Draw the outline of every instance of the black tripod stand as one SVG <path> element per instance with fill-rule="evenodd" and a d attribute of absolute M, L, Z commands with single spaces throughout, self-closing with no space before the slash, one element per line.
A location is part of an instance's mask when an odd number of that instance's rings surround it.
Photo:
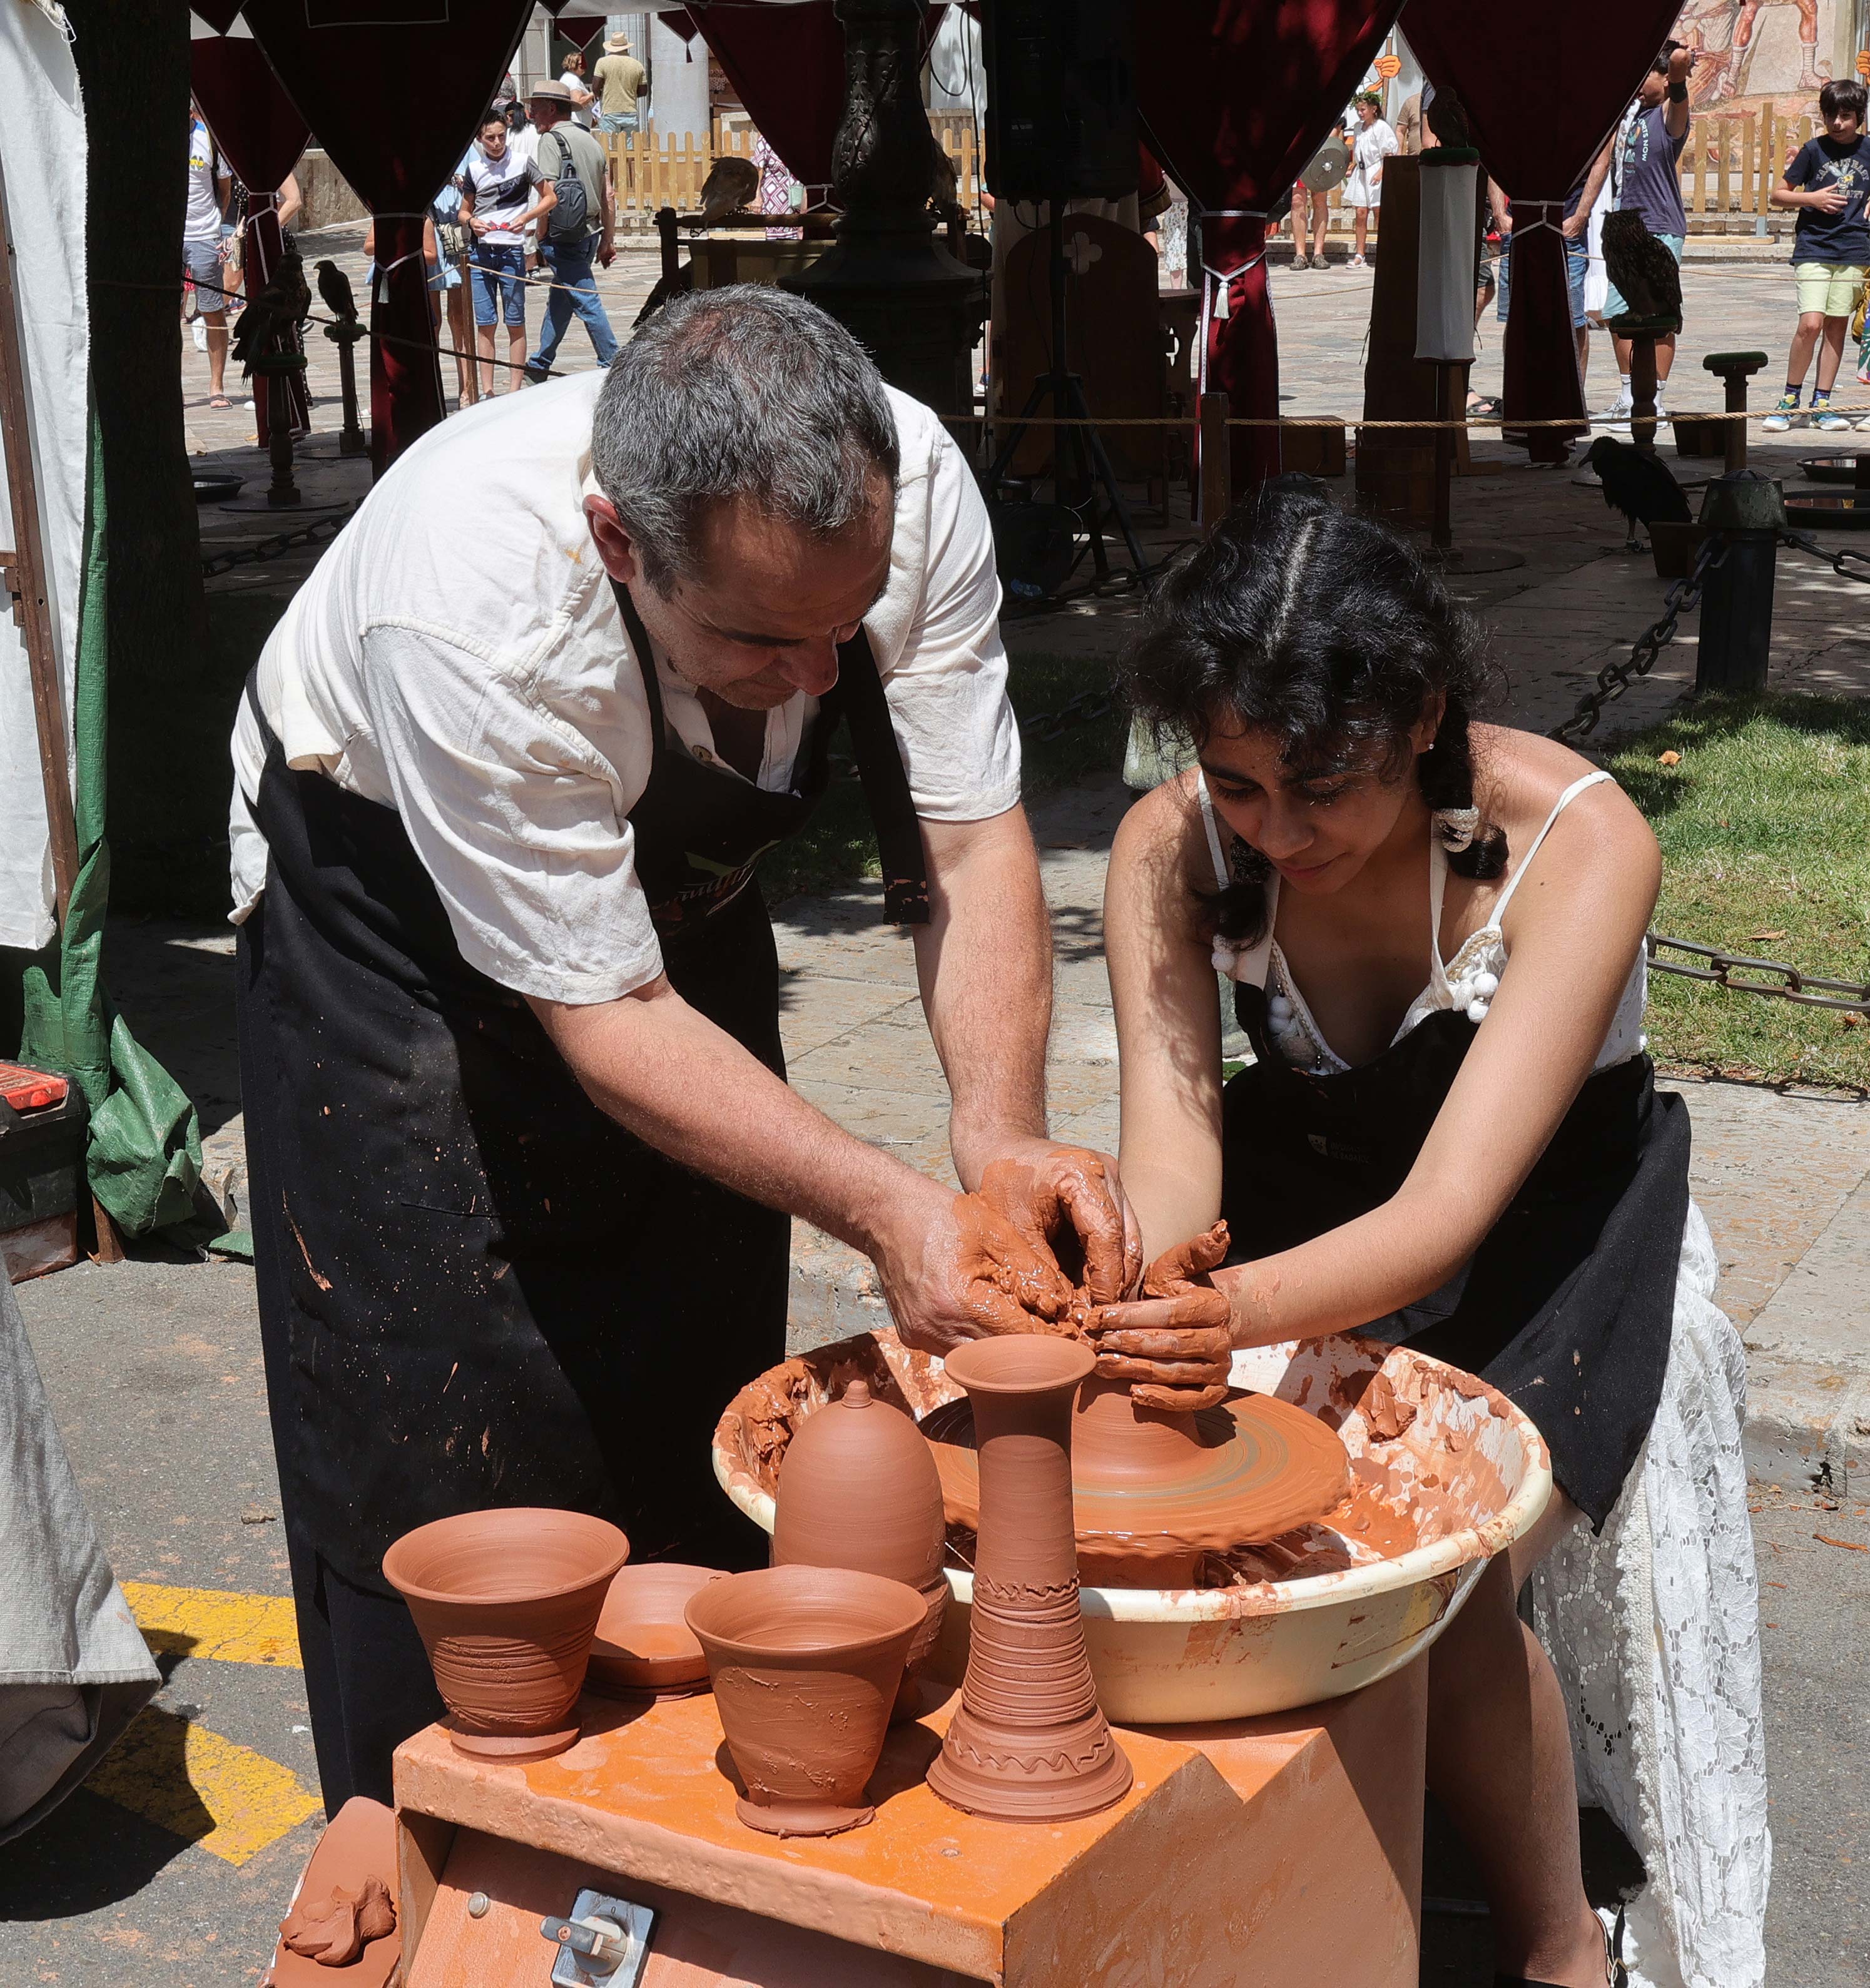
<path fill-rule="evenodd" d="M 1106 547 L 1101 505 L 1105 503 L 1128 550 L 1135 580 L 1147 571 L 1146 563 L 1109 458 L 1094 427 L 1084 425 L 1054 428 L 1052 467 L 1055 502 L 1079 516 L 1087 536 L 1098 584 L 1114 577 Z M 1065 200 L 1057 198 L 1048 201 L 1051 334 L 1050 369 L 1036 380 L 1023 407 L 990 466 L 986 481 L 989 494 L 996 498 L 1033 420 L 1049 402 L 1050 414 L 1057 419 L 1087 423 L 1091 415 L 1080 377 L 1067 369 L 1064 246 Z M 1084 508 L 1066 505 L 1067 448 L 1076 470 L 1070 487 L 1089 491 Z"/>

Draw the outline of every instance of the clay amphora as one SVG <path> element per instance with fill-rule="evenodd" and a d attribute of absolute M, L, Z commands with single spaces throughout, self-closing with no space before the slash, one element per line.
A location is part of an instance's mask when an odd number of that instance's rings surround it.
<path fill-rule="evenodd" d="M 460 1514 L 418 1527 L 394 1543 L 384 1560 L 384 1575 L 407 1602 L 451 1716 L 448 1723 L 455 1750 L 473 1757 L 512 1762 L 539 1759 L 567 1750 L 579 1737 L 577 1707 L 593 1632 L 611 1581 L 629 1554 L 628 1540 L 617 1526 L 588 1515 L 553 1509 L 516 1507 Z"/>
<path fill-rule="evenodd" d="M 1083 1343 L 1045 1335 L 1009 1335 L 976 1341 L 947 1355 L 946 1372 L 970 1397 L 979 1456 L 979 1516 L 969 1658 L 961 1699 L 927 1780 L 938 1796 L 967 1812 L 1006 1821 L 1054 1822 L 1089 1815 L 1113 1804 L 1130 1789 L 1133 1773 L 1099 1709 L 1083 1635 L 1074 1539 L 1070 1453 L 1072 1406 L 1079 1387 L 1094 1371 L 1095 1357 Z"/>
<path fill-rule="evenodd" d="M 651 1563 L 623 1567 L 610 1582 L 591 1646 L 585 1689 L 603 1696 L 628 1698 L 690 1696 L 708 1688 L 705 1654 L 683 1619 L 687 1601 L 702 1587 L 726 1577 L 719 1570 L 674 1563 Z"/>
<path fill-rule="evenodd" d="M 865 1824 L 875 1814 L 863 1797 L 883 1746 L 908 1650 L 925 1617 L 923 1598 L 907 1585 L 857 1571 L 792 1566 L 738 1574 L 705 1587 L 687 1603 L 686 1621 L 703 1646 L 727 1746 L 746 1790 L 736 1805 L 740 1820 L 753 1828 L 780 1835 L 828 1835 Z"/>
<path fill-rule="evenodd" d="M 867 1381 L 851 1380 L 840 1399 L 803 1419 L 780 1461 L 777 1479 L 771 1563 L 840 1567 L 874 1574 L 916 1587 L 925 1601 L 925 1621 L 911 1646 L 896 1716 L 914 1716 L 920 1702 L 913 1685 L 918 1667 L 938 1639 L 949 1593 L 942 1568 L 946 1541 L 942 1488 L 929 1445 L 908 1415 L 874 1396 Z"/>

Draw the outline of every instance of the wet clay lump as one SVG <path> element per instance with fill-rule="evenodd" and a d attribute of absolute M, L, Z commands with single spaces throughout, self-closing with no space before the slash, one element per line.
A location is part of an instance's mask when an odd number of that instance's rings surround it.
<path fill-rule="evenodd" d="M 353 1797 L 344 1804 L 318 1841 L 281 1932 L 269 1975 L 276 1988 L 383 1988 L 400 1961 L 402 1945 L 394 1898 L 397 1871 L 394 1817 L 388 1807 L 364 1797 Z"/>
<path fill-rule="evenodd" d="M 1133 1775 L 1100 1709 L 1084 1644 L 1073 1525 L 1070 1456 L 1073 1400 L 1096 1364 L 1089 1348 L 1075 1341 L 1033 1335 L 975 1341 L 948 1356 L 947 1371 L 972 1400 L 979 1457 L 979 1510 L 968 1663 L 960 1699 L 928 1780 L 939 1797 L 969 1813 L 1013 1822 L 1057 1822 L 1094 1814 L 1124 1797 Z"/>

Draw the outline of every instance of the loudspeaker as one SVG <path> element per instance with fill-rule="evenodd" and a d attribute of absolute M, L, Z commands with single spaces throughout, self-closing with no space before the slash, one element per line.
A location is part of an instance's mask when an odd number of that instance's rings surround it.
<path fill-rule="evenodd" d="M 983 39 L 987 92 L 985 167 L 988 188 L 996 197 L 1023 200 L 1116 199 L 1138 190 L 1138 135 L 1134 98 L 1132 0 L 986 0 Z"/>

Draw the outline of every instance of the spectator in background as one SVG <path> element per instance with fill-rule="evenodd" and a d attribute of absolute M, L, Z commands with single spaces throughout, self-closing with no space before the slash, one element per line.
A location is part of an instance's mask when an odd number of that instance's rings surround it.
<path fill-rule="evenodd" d="M 516 390 L 526 364 L 525 229 L 552 211 L 556 196 L 535 161 L 513 157 L 504 120 L 491 111 L 485 120 L 460 177 L 461 217 L 474 236 L 471 261 L 476 332 L 484 396 L 494 393 L 495 326 L 503 317 L 509 336 L 509 390 Z"/>
<path fill-rule="evenodd" d="M 1294 183 L 1292 191 L 1291 220 L 1293 246 L 1293 269 L 1326 269 L 1325 239 L 1329 219 L 1329 191 L 1310 190 L 1302 177 Z M 1307 239 L 1308 227 L 1310 239 L 1308 259 Z"/>
<path fill-rule="evenodd" d="M 1672 40 L 1665 43 L 1617 131 L 1601 150 L 1575 199 L 1567 202 L 1565 230 L 1568 245 L 1588 236 L 1590 217 L 1607 173 L 1612 175 L 1611 211 L 1639 213 L 1646 227 L 1680 262 L 1687 229 L 1677 170 L 1690 127 L 1687 79 L 1693 62 L 1693 52 Z M 1630 382 L 1632 341 L 1612 333 L 1619 375 L 1619 394 L 1604 418 L 1612 426 L 1627 426 L 1632 404 Z M 1672 333 L 1655 339 L 1657 418 L 1665 418 L 1665 390 L 1676 350 Z M 1601 313 L 1606 321 L 1628 311 L 1628 303 L 1612 284 Z"/>
<path fill-rule="evenodd" d="M 647 73 L 644 66 L 631 54 L 628 36 L 620 32 L 607 39 L 604 52 L 592 73 L 600 108 L 599 126 L 606 134 L 639 130 L 639 102 Z"/>
<path fill-rule="evenodd" d="M 1770 195 L 1772 206 L 1797 212 L 1793 253 L 1799 316 L 1791 344 L 1784 396 L 1763 427 L 1782 432 L 1802 420 L 1798 412 L 1806 370 L 1818 347 L 1817 375 L 1811 404 L 1811 425 L 1833 433 L 1852 428 L 1851 419 L 1828 404 L 1852 315 L 1858 306 L 1870 259 L 1870 227 L 1865 215 L 1870 200 L 1870 139 L 1863 133 L 1867 91 L 1854 77 L 1825 82 L 1818 98 L 1825 130 L 1803 145 Z"/>
<path fill-rule="evenodd" d="M 581 129 L 590 130 L 593 123 L 595 96 L 586 82 L 584 56 L 575 49 L 566 55 L 560 81 L 569 92 L 572 107 L 570 120 Z"/>
<path fill-rule="evenodd" d="M 527 377 L 537 384 L 548 377 L 558 345 L 574 313 L 587 326 L 600 367 L 608 367 L 619 348 L 592 274 L 593 257 L 607 269 L 614 257 L 614 207 L 607 162 L 597 140 L 572 121 L 570 96 L 563 83 L 545 82 L 535 86 L 528 106 L 538 134 L 536 164 L 549 185 L 558 181 L 569 165 L 584 195 L 586 225 L 580 233 L 554 235 L 550 213 L 539 224 L 539 256 L 551 279 L 538 349 L 527 364 Z"/>
<path fill-rule="evenodd" d="M 196 104 L 190 105 L 187 202 L 183 244 L 185 268 L 194 288 L 198 313 L 205 330 L 210 377 L 209 407 L 218 410 L 230 409 L 233 404 L 223 387 L 228 338 L 227 317 L 228 286 L 225 272 L 224 229 L 233 182 Z"/>
<path fill-rule="evenodd" d="M 1352 135 L 1353 167 L 1345 184 L 1344 205 L 1352 209 L 1354 218 L 1354 248 L 1348 265 L 1355 268 L 1367 267 L 1368 228 L 1371 212 L 1380 205 L 1383 160 L 1401 149 L 1395 133 L 1381 116 L 1381 98 L 1373 92 L 1358 96 L 1354 105 L 1359 127 Z"/>

